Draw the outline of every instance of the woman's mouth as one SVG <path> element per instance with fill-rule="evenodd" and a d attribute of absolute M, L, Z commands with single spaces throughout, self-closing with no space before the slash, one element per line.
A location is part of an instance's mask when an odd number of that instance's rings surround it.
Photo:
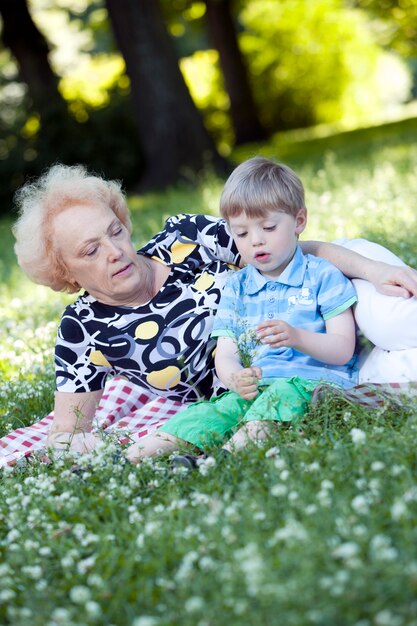
<path fill-rule="evenodd" d="M 113 274 L 113 277 L 122 277 L 128 274 L 132 266 L 132 263 L 129 263 L 120 269 L 120 270 Z"/>

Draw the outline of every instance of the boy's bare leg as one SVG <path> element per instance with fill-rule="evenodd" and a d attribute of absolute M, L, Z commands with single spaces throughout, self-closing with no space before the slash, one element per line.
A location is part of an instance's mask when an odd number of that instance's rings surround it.
<path fill-rule="evenodd" d="M 251 442 L 259 441 L 271 436 L 271 434 L 276 428 L 276 422 L 270 421 L 252 420 L 238 430 L 223 448 L 229 452 L 236 452 L 242 449 Z"/>
<path fill-rule="evenodd" d="M 125 456 L 132 463 L 138 464 L 143 458 L 162 455 L 166 454 L 173 451 L 178 450 L 184 445 L 184 441 L 169 434 L 161 432 L 144 438 L 142 440 L 131 445 L 127 448 Z"/>

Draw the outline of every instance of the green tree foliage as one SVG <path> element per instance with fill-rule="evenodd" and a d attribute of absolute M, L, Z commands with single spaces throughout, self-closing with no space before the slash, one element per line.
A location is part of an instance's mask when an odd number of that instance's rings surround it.
<path fill-rule="evenodd" d="M 266 125 L 274 130 L 306 126 L 321 122 L 328 122 L 361 115 L 377 105 L 370 87 L 376 68 L 378 49 L 370 34 L 363 16 L 360 12 L 342 8 L 340 0 L 316 0 L 310 3 L 303 0 L 281 1 L 265 0 L 261 2 L 245 2 L 240 18 L 246 29 L 241 36 L 241 46 L 248 56 L 250 68 Z"/>
<path fill-rule="evenodd" d="M 379 41 L 382 45 L 394 48 L 401 56 L 408 57 L 415 57 L 417 54 L 417 0 L 348 0 L 347 4 L 352 7 L 358 7 L 367 11 L 377 18 L 374 22 L 374 29 Z"/>
<path fill-rule="evenodd" d="M 351 125 L 372 121 L 385 105 L 385 95 L 378 78 L 384 58 L 383 50 L 377 42 L 371 19 L 365 11 L 345 5 L 344 0 L 290 0 L 239 0 L 234 3 L 236 26 L 239 33 L 239 44 L 249 69 L 249 78 L 263 124 L 270 132 L 334 121 L 342 121 Z M 215 136 L 222 150 L 227 153 L 234 141 L 232 125 L 229 118 L 230 104 L 224 85 L 217 51 L 211 48 L 208 40 L 202 38 L 200 49 L 182 59 L 182 68 L 195 101 L 204 112 L 206 124 Z M 192 32 L 194 42 L 204 20 L 204 2 L 175 1 L 182 10 L 175 15 L 168 13 L 172 30 L 181 42 Z M 191 9 L 197 6 L 203 7 L 200 12 Z"/>

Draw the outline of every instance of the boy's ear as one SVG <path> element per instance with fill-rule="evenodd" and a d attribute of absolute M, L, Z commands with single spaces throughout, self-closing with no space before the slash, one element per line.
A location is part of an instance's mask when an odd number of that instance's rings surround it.
<path fill-rule="evenodd" d="M 307 212 L 305 208 L 301 208 L 297 213 L 295 217 L 296 226 L 295 230 L 296 234 L 301 234 L 304 230 L 306 226 L 307 222 Z"/>

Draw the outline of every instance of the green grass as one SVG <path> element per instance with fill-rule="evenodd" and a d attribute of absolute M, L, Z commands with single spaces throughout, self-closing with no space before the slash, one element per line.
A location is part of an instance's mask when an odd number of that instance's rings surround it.
<path fill-rule="evenodd" d="M 188 476 L 170 471 L 168 461 L 158 459 L 134 468 L 112 462 L 113 443 L 105 441 L 97 452 L 82 460 L 79 474 L 69 472 L 73 460 L 67 457 L 48 466 L 34 460 L 30 465 L 5 471 L 0 478 L 0 624 L 18 626 L 168 626 L 269 625 L 300 626 L 417 626 L 417 551 L 416 418 L 413 404 L 374 410 L 357 407 L 339 399 L 324 401 L 307 415 L 301 431 L 282 430 L 262 447 L 252 447 L 236 457 Z M 251 147 L 234 154 L 236 161 L 255 153 L 268 154 L 295 167 L 305 183 L 310 222 L 304 238 L 369 237 L 392 248 L 416 267 L 417 124 L 414 120 L 317 139 L 293 134 L 276 138 L 264 146 Z M 0 345 L 0 434 L 32 422 L 50 411 L 53 397 L 52 351 L 58 318 L 69 297 L 30 284 L 15 266 L 9 220 L 0 223 Z M 161 226 L 166 216 L 181 212 L 216 212 L 223 182 L 208 175 L 190 188 L 174 188 L 165 193 L 130 198 L 136 242 L 139 246 Z"/>

